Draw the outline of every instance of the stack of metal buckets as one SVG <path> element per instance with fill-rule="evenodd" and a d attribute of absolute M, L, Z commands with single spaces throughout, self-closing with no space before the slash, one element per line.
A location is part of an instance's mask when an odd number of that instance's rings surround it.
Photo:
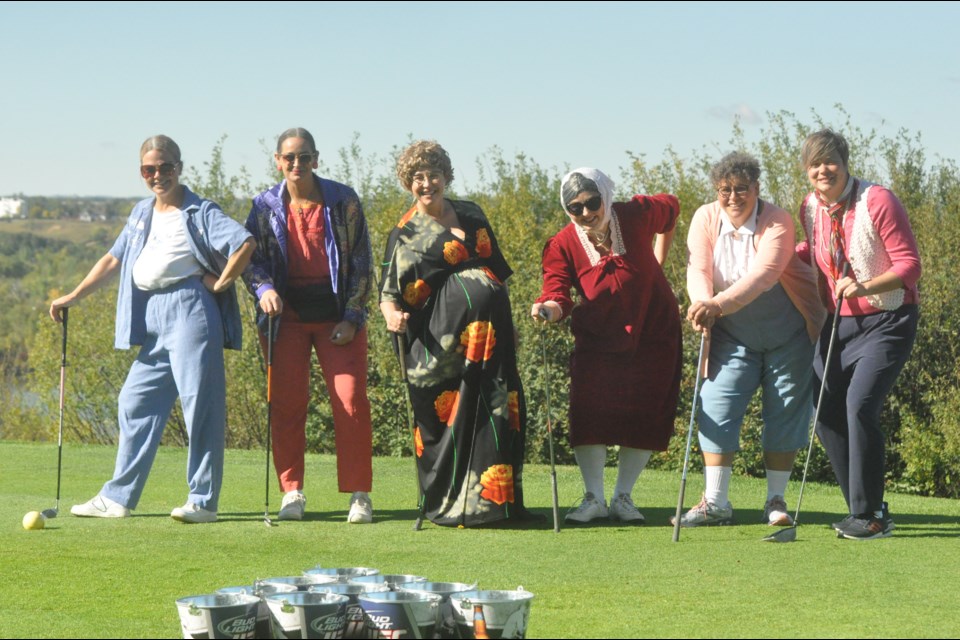
<path fill-rule="evenodd" d="M 365 567 L 325 568 L 318 566 L 304 571 L 303 575 L 267 578 L 245 586 L 224 587 L 211 594 L 185 597 L 176 601 L 184 638 L 348 638 L 525 638 L 533 594 L 519 587 L 515 590 L 480 590 L 476 583 L 432 582 L 421 576 L 404 574 L 382 574 L 379 570 Z"/>

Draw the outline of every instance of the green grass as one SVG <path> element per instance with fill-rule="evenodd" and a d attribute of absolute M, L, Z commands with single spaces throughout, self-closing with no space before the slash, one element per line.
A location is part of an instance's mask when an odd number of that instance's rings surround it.
<path fill-rule="evenodd" d="M 478 582 L 485 589 L 511 589 L 521 585 L 535 594 L 527 635 L 538 637 L 955 637 L 960 626 L 956 589 L 960 566 L 960 502 L 899 495 L 889 496 L 897 527 L 893 538 L 866 542 L 838 540 L 827 524 L 842 514 L 843 503 L 836 486 L 808 485 L 796 543 L 771 544 L 760 541 L 770 530 L 756 523 L 765 493 L 764 481 L 735 477 L 731 499 L 741 526 L 685 530 L 676 544 L 667 518 L 675 511 L 679 474 L 645 471 L 633 496 L 649 521 L 643 528 L 605 525 L 553 532 L 551 521 L 533 530 L 439 528 L 427 522 L 421 532 L 413 532 L 415 489 L 412 461 L 382 458 L 374 460 L 374 526 L 346 525 L 347 496 L 336 493 L 334 458 L 310 455 L 307 464 L 308 519 L 267 528 L 263 523 L 264 452 L 228 450 L 219 524 L 185 526 L 169 519 L 169 510 L 185 500 L 185 450 L 162 448 L 135 517 L 114 521 L 70 517 L 69 506 L 92 497 L 112 470 L 115 448 L 64 444 L 61 514 L 44 531 L 23 531 L 20 522 L 25 512 L 55 505 L 57 447 L 0 441 L 0 630 L 4 637 L 179 637 L 175 599 L 272 576 L 294 575 L 311 566 L 369 566 L 390 573 L 415 573 L 436 581 Z M 550 515 L 549 467 L 529 466 L 524 477 L 529 506 Z M 558 468 L 562 512 L 575 502 L 581 490 L 575 467 Z M 686 505 L 695 503 L 703 486 L 701 476 L 690 476 Z M 279 492 L 271 482 L 272 513 L 279 507 Z M 614 469 L 608 469 L 608 491 L 613 487 Z"/>

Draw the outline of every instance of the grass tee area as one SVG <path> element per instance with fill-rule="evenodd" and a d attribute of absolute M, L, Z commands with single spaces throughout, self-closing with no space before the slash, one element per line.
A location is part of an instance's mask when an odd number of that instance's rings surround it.
<path fill-rule="evenodd" d="M 331 456 L 307 456 L 307 519 L 267 528 L 263 522 L 265 452 L 228 450 L 218 524 L 185 526 L 170 519 L 169 511 L 185 502 L 185 449 L 161 447 L 141 503 L 132 518 L 117 521 L 71 517 L 69 507 L 92 497 L 112 472 L 116 448 L 64 444 L 60 516 L 41 531 L 25 531 L 19 522 L 26 512 L 55 506 L 57 446 L 0 442 L 0 632 L 5 637 L 180 637 L 175 599 L 275 576 L 296 575 L 311 567 L 367 566 L 389 573 L 414 573 L 435 581 L 478 582 L 482 589 L 515 589 L 519 584 L 535 594 L 527 637 L 955 637 L 960 627 L 956 585 L 960 569 L 960 502 L 888 494 L 897 528 L 892 538 L 862 542 L 837 539 L 829 524 L 843 516 L 844 503 L 836 486 L 808 484 L 796 543 L 774 544 L 760 541 L 772 530 L 758 522 L 765 497 L 765 481 L 735 476 L 731 490 L 736 526 L 683 530 L 676 544 L 668 520 L 676 505 L 680 474 L 645 470 L 633 495 L 648 524 L 638 528 L 608 524 L 552 531 L 549 466 L 530 465 L 523 474 L 528 506 L 549 518 L 535 529 L 446 529 L 426 523 L 420 532 L 412 531 L 416 493 L 413 462 L 408 459 L 374 459 L 374 525 L 347 525 L 347 495 L 336 493 L 335 462 Z M 575 466 L 558 468 L 561 517 L 582 491 Z M 692 473 L 687 488 L 686 508 L 698 501 L 703 477 Z M 271 467 L 271 517 L 275 517 L 281 499 Z M 787 498 L 792 513 L 800 479 L 790 485 Z M 607 491 L 613 487 L 615 470 L 608 469 Z"/>

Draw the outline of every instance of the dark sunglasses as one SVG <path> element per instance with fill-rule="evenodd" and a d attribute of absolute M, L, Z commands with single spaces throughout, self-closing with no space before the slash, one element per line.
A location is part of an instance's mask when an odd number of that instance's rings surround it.
<path fill-rule="evenodd" d="M 166 162 L 159 165 L 141 165 L 140 170 L 141 176 L 146 179 L 152 179 L 158 172 L 161 177 L 168 177 L 172 175 L 176 169 L 177 163 L 172 163 Z"/>
<path fill-rule="evenodd" d="M 288 153 L 280 156 L 289 166 L 293 166 L 296 160 L 299 160 L 299 165 L 306 165 L 312 163 L 314 158 L 314 153 L 304 153 L 298 154 Z"/>
<path fill-rule="evenodd" d="M 582 203 L 572 203 L 567 206 L 567 211 L 574 216 L 581 216 L 586 208 L 591 211 L 598 211 L 602 204 L 602 196 L 597 195 Z"/>

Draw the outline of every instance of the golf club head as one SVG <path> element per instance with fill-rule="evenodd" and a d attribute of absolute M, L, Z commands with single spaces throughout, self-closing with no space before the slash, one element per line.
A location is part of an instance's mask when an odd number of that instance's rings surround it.
<path fill-rule="evenodd" d="M 41 515 L 46 519 L 51 519 L 56 518 L 58 514 L 58 510 L 55 508 L 50 508 L 41 512 Z"/>
<path fill-rule="evenodd" d="M 415 531 L 419 531 L 422 529 L 422 525 L 423 519 L 420 517 L 418 517 L 415 522 L 413 526 L 413 530 Z"/>
<path fill-rule="evenodd" d="M 273 526 L 272 520 L 267 516 L 264 516 L 263 522 L 268 528 Z"/>
<path fill-rule="evenodd" d="M 796 539 L 796 526 L 792 526 L 780 530 L 763 538 L 763 541 L 783 543 L 794 542 Z"/>

